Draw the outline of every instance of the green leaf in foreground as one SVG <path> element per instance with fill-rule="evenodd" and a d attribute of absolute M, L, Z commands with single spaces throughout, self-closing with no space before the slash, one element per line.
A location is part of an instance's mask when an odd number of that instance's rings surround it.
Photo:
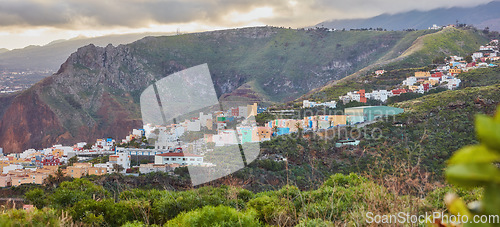
<path fill-rule="evenodd" d="M 478 115 L 475 122 L 476 124 L 476 130 L 478 138 L 487 146 L 491 149 L 495 150 L 496 152 L 500 153 L 500 123 L 495 121 L 494 119 L 484 115 Z M 499 115 L 498 112 L 497 115 Z"/>
<path fill-rule="evenodd" d="M 500 154 L 493 151 L 487 147 L 482 145 L 475 145 L 473 146 L 468 146 L 460 149 L 452 156 L 448 162 L 449 165 L 463 164 L 468 163 L 489 163 L 497 161 L 500 161 Z"/>
<path fill-rule="evenodd" d="M 454 165 L 447 167 L 446 174 L 448 182 L 461 186 L 467 187 L 471 187 L 484 186 L 490 184 L 491 182 L 500 183 L 500 171 L 497 167 L 492 164 L 476 163 L 468 163 L 466 164 Z"/>

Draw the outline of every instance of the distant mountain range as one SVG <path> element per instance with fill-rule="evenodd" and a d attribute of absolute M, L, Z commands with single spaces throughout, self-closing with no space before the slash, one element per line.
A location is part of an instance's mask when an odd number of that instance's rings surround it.
<path fill-rule="evenodd" d="M 32 45 L 21 49 L 7 50 L 9 49 L 0 48 L 0 70 L 24 71 L 26 70 L 43 71 L 47 70 L 55 72 L 71 53 L 75 52 L 80 47 L 91 44 L 98 46 L 105 46 L 109 44 L 116 45 L 129 43 L 148 36 L 168 35 L 170 33 L 140 33 L 138 34 L 132 34 L 112 35 L 92 38 L 82 37 L 66 40 L 56 40 L 46 45 L 40 46 L 36 46 Z"/>
<path fill-rule="evenodd" d="M 319 27 L 323 26 L 329 28 L 342 29 L 377 28 L 381 28 L 389 30 L 418 29 L 426 29 L 433 26 L 434 23 L 439 26 L 452 24 L 456 24 L 457 20 L 461 23 L 469 24 L 481 29 L 488 27 L 492 30 L 500 31 L 500 1 L 494 1 L 487 4 L 466 8 L 462 7 L 442 8 L 429 11 L 411 11 L 403 13 L 393 14 L 383 14 L 375 17 L 364 19 L 335 20 L 323 22 L 317 25 Z"/>

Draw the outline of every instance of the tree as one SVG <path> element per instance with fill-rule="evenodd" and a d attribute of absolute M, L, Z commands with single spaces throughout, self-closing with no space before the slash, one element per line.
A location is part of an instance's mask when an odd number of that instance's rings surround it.
<path fill-rule="evenodd" d="M 276 137 L 277 133 L 279 130 L 278 126 L 274 126 L 272 129 L 274 134 L 275 134 Z"/>
<path fill-rule="evenodd" d="M 27 201 L 33 204 L 36 208 L 41 209 L 47 205 L 47 200 L 45 192 L 42 189 L 38 188 L 34 188 L 26 193 L 25 196 L 24 196 Z"/>
<path fill-rule="evenodd" d="M 123 166 L 120 165 L 115 163 L 114 165 L 113 163 L 113 170 L 118 173 L 122 172 L 124 170 Z"/>
<path fill-rule="evenodd" d="M 445 59 L 441 57 L 437 56 L 439 57 L 437 57 L 434 59 L 433 60 L 433 64 L 443 64 Z"/>
<path fill-rule="evenodd" d="M 470 63 L 474 60 L 473 59 L 471 55 L 469 55 L 465 57 L 465 61 L 468 63 Z"/>
<path fill-rule="evenodd" d="M 78 157 L 76 156 L 74 156 L 69 159 L 68 160 L 68 166 L 72 166 L 74 163 L 78 162 Z"/>

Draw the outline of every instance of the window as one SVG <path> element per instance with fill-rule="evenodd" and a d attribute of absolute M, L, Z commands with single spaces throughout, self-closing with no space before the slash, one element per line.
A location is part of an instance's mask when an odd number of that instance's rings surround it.
<path fill-rule="evenodd" d="M 176 161 L 176 158 L 172 158 L 172 161 Z"/>
<path fill-rule="evenodd" d="M 195 161 L 195 159 L 194 158 L 190 158 L 190 161 Z"/>
<path fill-rule="evenodd" d="M 169 158 L 166 158 L 167 161 L 169 161 Z"/>
<path fill-rule="evenodd" d="M 186 161 L 186 158 L 182 158 L 183 161 Z"/>

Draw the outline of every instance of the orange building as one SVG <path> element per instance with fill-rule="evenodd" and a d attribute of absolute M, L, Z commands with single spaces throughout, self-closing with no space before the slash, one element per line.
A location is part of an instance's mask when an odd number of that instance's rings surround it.
<path fill-rule="evenodd" d="M 364 103 L 368 102 L 367 101 L 365 94 L 365 90 L 363 88 L 362 90 L 358 90 L 360 91 L 358 92 L 360 96 L 360 102 Z"/>

